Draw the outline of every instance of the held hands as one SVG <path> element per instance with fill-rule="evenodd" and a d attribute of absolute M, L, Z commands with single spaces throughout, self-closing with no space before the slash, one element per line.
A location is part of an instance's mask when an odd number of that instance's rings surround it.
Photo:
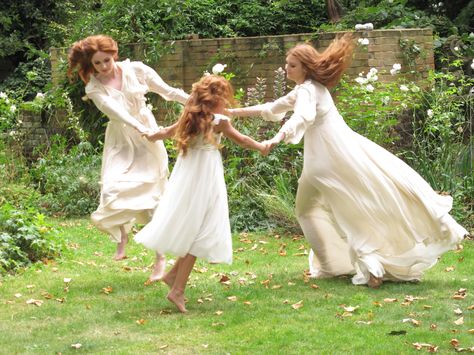
<path fill-rule="evenodd" d="M 268 155 L 271 150 L 283 140 L 285 136 L 284 133 L 277 133 L 272 139 L 261 142 L 262 148 L 259 152 L 264 156 Z"/>
<path fill-rule="evenodd" d="M 165 138 L 163 130 L 160 130 L 160 129 L 156 131 L 149 131 L 142 133 L 142 137 L 144 137 L 151 142 L 154 142 L 158 140 L 162 140 Z"/>

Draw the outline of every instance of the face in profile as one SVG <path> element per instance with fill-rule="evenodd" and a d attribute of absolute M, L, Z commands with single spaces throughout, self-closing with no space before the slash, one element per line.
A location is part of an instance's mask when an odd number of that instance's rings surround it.
<path fill-rule="evenodd" d="M 111 74 L 113 72 L 114 68 L 115 60 L 114 62 L 113 54 L 105 52 L 99 51 L 92 56 L 91 61 L 94 68 L 97 73 L 102 76 L 107 76 Z"/>
<path fill-rule="evenodd" d="M 306 78 L 306 71 L 303 66 L 302 62 L 297 59 L 294 55 L 291 54 L 287 56 L 285 68 L 287 73 L 287 78 L 297 84 L 300 84 L 304 82 Z"/>

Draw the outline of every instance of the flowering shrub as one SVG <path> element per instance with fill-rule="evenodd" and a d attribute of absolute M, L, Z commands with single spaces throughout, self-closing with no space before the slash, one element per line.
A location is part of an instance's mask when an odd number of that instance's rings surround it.
<path fill-rule="evenodd" d="M 0 92 L 0 133 L 5 132 L 11 129 L 15 126 L 15 121 L 17 114 L 17 107 L 14 100 L 9 98 L 5 92 Z"/>
<path fill-rule="evenodd" d="M 38 213 L 35 209 L 19 210 L 8 204 L 3 204 L 0 208 L 0 274 L 4 274 L 8 272 L 13 272 L 32 263 L 39 261 L 44 261 L 58 256 L 63 248 L 63 245 L 58 237 L 57 231 L 46 222 L 44 216 Z"/>

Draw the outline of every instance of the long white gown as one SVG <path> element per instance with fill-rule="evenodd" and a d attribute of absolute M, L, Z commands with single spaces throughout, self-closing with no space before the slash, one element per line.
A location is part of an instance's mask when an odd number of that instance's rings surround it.
<path fill-rule="evenodd" d="M 213 263 L 232 263 L 232 243 L 228 209 L 227 193 L 221 155 L 217 147 L 198 137 L 189 148 L 185 156 L 179 155 L 172 172 L 166 189 L 151 221 L 136 234 L 135 241 L 162 254 L 169 253 L 182 258 L 188 253 Z M 217 125 L 220 120 L 229 118 L 223 115 L 216 114 L 213 123 Z M 217 134 L 216 141 L 220 141 L 221 134 Z"/>
<path fill-rule="evenodd" d="M 351 130 L 340 115 L 327 88 L 316 81 L 308 80 L 294 88 L 289 94 L 273 102 L 257 107 L 266 120 L 281 120 L 287 111 L 293 111 L 293 115 L 282 127 L 280 131 L 285 133 L 285 142 L 296 144 L 304 137 L 304 162 L 296 199 L 296 215 L 306 237 L 312 248 L 309 258 L 310 273 L 314 277 L 328 277 L 345 274 L 355 274 L 352 279 L 353 284 L 366 284 L 370 273 L 377 277 L 394 280 L 419 280 L 425 270 L 434 265 L 441 253 L 454 248 L 469 233 L 448 214 L 452 207 L 452 197 L 438 195 L 421 176 L 401 160 L 376 144 Z"/>
<path fill-rule="evenodd" d="M 120 226 L 124 226 L 127 234 L 134 222 L 147 223 L 163 192 L 168 176 L 168 156 L 162 141 L 151 143 L 139 133 L 159 128 L 151 111 L 147 108 L 145 94 L 150 91 L 158 94 L 167 100 L 173 100 L 184 104 L 189 96 L 181 90 L 168 86 L 153 69 L 140 62 L 131 62 L 127 60 L 116 64 L 122 69 L 122 89 L 118 90 L 104 85 L 92 75 L 85 89 L 87 96 L 109 119 L 105 135 L 101 173 L 101 188 L 100 203 L 96 211 L 91 214 L 92 222 L 101 230 L 109 234 L 114 241 L 121 242 Z"/>

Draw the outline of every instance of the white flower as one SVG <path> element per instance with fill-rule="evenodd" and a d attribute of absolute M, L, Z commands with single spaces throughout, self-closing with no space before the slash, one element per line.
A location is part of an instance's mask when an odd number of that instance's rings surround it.
<path fill-rule="evenodd" d="M 356 30 L 361 30 L 365 28 L 364 25 L 360 24 L 356 24 L 355 27 Z"/>
<path fill-rule="evenodd" d="M 443 6 L 443 2 L 439 2 L 438 5 L 439 7 Z"/>
<path fill-rule="evenodd" d="M 392 68 L 398 71 L 401 70 L 401 64 L 397 63 L 394 63 L 392 67 L 394 67 Z"/>
<path fill-rule="evenodd" d="M 150 103 L 145 106 L 151 111 L 153 110 L 153 105 Z"/>
<path fill-rule="evenodd" d="M 214 75 L 218 75 L 222 72 L 223 72 L 227 65 L 225 63 L 224 65 L 219 63 L 216 63 L 212 68 L 212 72 Z"/>
<path fill-rule="evenodd" d="M 391 75 L 395 75 L 398 74 L 398 70 L 397 70 L 393 68 L 391 70 L 390 68 L 390 73 Z"/>
<path fill-rule="evenodd" d="M 401 106 L 406 109 L 408 107 L 406 103 L 402 103 Z"/>
<path fill-rule="evenodd" d="M 454 49 L 454 51 L 459 51 L 459 47 L 457 46 L 455 46 Z"/>
<path fill-rule="evenodd" d="M 401 85 L 400 88 L 401 91 L 405 92 L 409 91 L 409 88 L 405 85 Z"/>
<path fill-rule="evenodd" d="M 384 96 L 382 99 L 382 103 L 385 105 L 387 105 L 390 101 L 390 97 L 388 96 Z"/>
<path fill-rule="evenodd" d="M 472 31 L 469 35 L 469 38 L 474 38 L 474 34 Z"/>
<path fill-rule="evenodd" d="M 369 83 L 366 87 L 366 89 L 368 92 L 372 92 L 374 91 L 374 87 L 370 84 Z"/>
<path fill-rule="evenodd" d="M 364 77 L 359 77 L 354 80 L 361 85 L 363 85 L 367 83 L 369 81 Z"/>
<path fill-rule="evenodd" d="M 365 25 L 365 29 L 369 30 L 373 30 L 374 27 L 372 23 L 366 23 Z"/>
<path fill-rule="evenodd" d="M 368 45 L 369 43 L 369 39 L 367 38 L 359 38 L 358 41 L 359 44 L 362 45 Z"/>
<path fill-rule="evenodd" d="M 471 67 L 474 71 L 474 59 L 473 58 L 471 65 Z"/>
<path fill-rule="evenodd" d="M 14 105 L 11 105 L 10 108 L 10 112 L 14 113 L 17 109 L 18 108 Z"/>
<path fill-rule="evenodd" d="M 8 97 L 6 96 L 8 95 L 3 92 L 0 92 L 0 98 L 3 99 L 7 99 Z"/>
<path fill-rule="evenodd" d="M 212 75 L 208 72 L 210 71 L 205 70 L 207 71 L 204 71 L 203 75 L 206 76 Z"/>
<path fill-rule="evenodd" d="M 432 109 L 428 109 L 427 112 L 427 116 L 430 118 L 434 117 L 433 116 L 433 110 Z"/>
<path fill-rule="evenodd" d="M 12 130 L 12 131 L 9 132 L 10 137 L 11 136 L 13 136 L 17 133 L 16 132 Z"/>
<path fill-rule="evenodd" d="M 420 90 L 420 88 L 418 86 L 414 85 L 411 87 L 411 91 L 414 92 L 419 92 Z"/>
<path fill-rule="evenodd" d="M 38 92 L 36 96 L 36 98 L 41 99 L 45 97 L 45 95 L 43 93 L 39 92 Z"/>

